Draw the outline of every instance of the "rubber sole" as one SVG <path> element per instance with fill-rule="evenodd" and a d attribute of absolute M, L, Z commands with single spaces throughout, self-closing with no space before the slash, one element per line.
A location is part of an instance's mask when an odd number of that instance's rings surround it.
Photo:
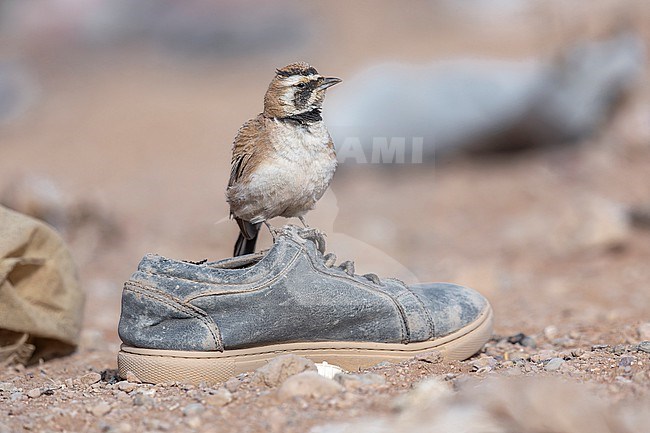
<path fill-rule="evenodd" d="M 222 382 L 239 374 L 257 369 L 278 355 L 290 353 L 310 359 L 315 362 L 324 362 L 336 365 L 348 371 L 355 371 L 372 366 L 384 361 L 399 362 L 432 350 L 439 350 L 446 360 L 464 360 L 479 351 L 492 335 L 493 314 L 489 305 L 482 315 L 469 325 L 449 335 L 432 341 L 404 344 L 357 342 L 308 342 L 280 344 L 215 352 L 184 351 L 145 349 L 122 345 L 118 357 L 119 375 L 124 379 L 129 371 L 145 383 L 159 383 L 180 382 L 197 384 L 201 382 L 212 383 Z"/>

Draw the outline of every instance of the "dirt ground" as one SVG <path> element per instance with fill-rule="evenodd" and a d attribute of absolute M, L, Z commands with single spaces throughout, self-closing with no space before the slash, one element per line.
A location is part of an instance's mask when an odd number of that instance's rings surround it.
<path fill-rule="evenodd" d="M 230 143 L 240 123 L 258 112 L 270 70 L 286 60 L 282 57 L 258 60 L 227 59 L 220 63 L 188 67 L 165 62 L 154 56 L 144 60 L 129 50 L 97 62 L 38 64 L 43 98 L 27 116 L 1 128 L 0 191 L 6 199 L 12 191 L 41 200 L 36 185 L 44 179 L 60 191 L 52 205 L 61 213 L 60 227 L 78 264 L 80 280 L 88 295 L 80 348 L 74 355 L 29 367 L 10 367 L 0 371 L 0 433 L 30 431 L 194 431 L 273 432 L 414 431 L 453 431 L 448 428 L 417 430 L 440 420 L 422 401 L 448 409 L 474 407 L 500 427 L 489 430 L 486 422 L 466 431 L 649 431 L 643 409 L 650 406 L 650 342 L 650 286 L 650 101 L 643 84 L 598 136 L 575 145 L 509 155 L 474 157 L 389 169 L 373 166 L 344 166 L 337 173 L 330 192 L 308 217 L 311 224 L 328 232 L 328 248 L 342 260 L 355 260 L 358 273 L 371 272 L 412 281 L 449 281 L 473 287 L 487 297 L 495 310 L 495 336 L 478 355 L 459 363 L 427 358 L 369 368 L 372 380 L 352 379 L 329 394 L 288 395 L 247 373 L 225 384 L 194 386 L 179 384 L 147 385 L 116 378 L 117 328 L 121 287 L 145 252 L 192 260 L 229 257 L 238 229 L 228 219 L 223 192 L 229 172 Z M 319 55 L 319 70 L 344 77 L 371 59 L 347 61 L 336 53 L 336 40 Z M 348 53 L 366 45 L 353 26 L 341 16 L 339 38 L 348 38 Z M 475 399 L 489 394 L 508 408 L 518 407 L 523 417 Z M 522 37 L 507 50 L 514 56 L 530 51 L 530 40 Z M 406 12 L 386 7 L 374 24 Z M 370 50 L 377 58 L 399 48 L 387 45 Z M 604 417 L 601 430 L 591 429 L 595 413 Z M 420 42 L 423 30 L 416 26 L 409 37 Z M 561 386 L 540 386 L 558 378 Z M 426 48 L 415 45 L 412 52 L 421 54 Z"/>

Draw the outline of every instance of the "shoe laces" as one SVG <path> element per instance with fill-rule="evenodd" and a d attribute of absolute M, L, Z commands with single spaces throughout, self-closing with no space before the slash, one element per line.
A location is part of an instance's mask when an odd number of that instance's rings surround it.
<path fill-rule="evenodd" d="M 338 257 L 333 253 L 329 253 L 325 254 L 325 249 L 326 245 L 325 241 L 325 237 L 323 233 L 315 229 L 301 229 L 299 235 L 305 239 L 311 240 L 317 247 L 322 256 L 324 265 L 328 268 L 337 269 L 344 272 L 351 277 L 362 277 L 375 284 L 379 285 L 383 284 L 378 276 L 373 273 L 369 273 L 361 275 L 356 275 L 354 262 L 350 260 L 344 261 L 337 266 L 335 264 Z"/>

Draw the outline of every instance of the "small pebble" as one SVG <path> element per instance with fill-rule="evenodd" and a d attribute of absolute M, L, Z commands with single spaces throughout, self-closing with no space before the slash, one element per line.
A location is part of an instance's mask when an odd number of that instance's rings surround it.
<path fill-rule="evenodd" d="M 32 398 L 37 398 L 41 396 L 42 394 L 41 390 L 39 388 L 35 388 L 30 390 L 25 394 L 29 397 Z"/>
<path fill-rule="evenodd" d="M 650 322 L 646 322 L 638 326 L 637 331 L 640 339 L 643 340 L 650 340 Z"/>
<path fill-rule="evenodd" d="M 559 332 L 557 327 L 553 325 L 548 325 L 550 326 L 545 327 L 543 331 L 544 337 L 550 341 L 551 341 L 558 337 Z"/>
<path fill-rule="evenodd" d="M 130 423 L 126 422 L 122 422 L 115 427 L 115 430 L 120 433 L 129 433 L 132 431 L 132 427 Z"/>
<path fill-rule="evenodd" d="M 231 392 L 224 388 L 220 388 L 211 393 L 205 397 L 205 401 L 207 405 L 218 407 L 222 407 L 230 403 L 233 399 Z"/>
<path fill-rule="evenodd" d="M 87 411 L 93 415 L 97 417 L 103 416 L 107 414 L 111 411 L 111 405 L 106 402 L 101 402 L 93 406 L 87 408 Z"/>
<path fill-rule="evenodd" d="M 443 358 L 442 353 L 438 350 L 432 350 L 434 351 L 429 351 L 416 355 L 415 358 L 416 360 L 428 363 L 432 363 L 433 364 L 441 362 Z"/>
<path fill-rule="evenodd" d="M 619 367 L 629 367 L 635 359 L 634 357 L 630 356 L 622 356 L 619 361 Z"/>
<path fill-rule="evenodd" d="M 21 392 L 12 392 L 10 396 L 11 401 L 18 401 L 22 400 L 26 398 L 24 394 Z"/>
<path fill-rule="evenodd" d="M 125 378 L 128 382 L 135 383 L 142 383 L 142 382 L 133 372 L 129 371 L 127 371 L 126 378 Z"/>
<path fill-rule="evenodd" d="M 232 393 L 237 391 L 240 385 L 241 385 L 241 381 L 236 377 L 232 377 L 225 382 L 224 385 L 225 388 Z"/>
<path fill-rule="evenodd" d="M 308 397 L 317 398 L 334 396 L 343 390 L 343 386 L 331 379 L 326 378 L 313 371 L 305 371 L 305 372 L 294 375 L 285 380 L 278 389 L 278 396 L 283 400 L 287 400 L 296 397 Z"/>
<path fill-rule="evenodd" d="M 84 375 L 78 378 L 79 382 L 87 386 L 97 383 L 101 380 L 101 376 L 100 374 L 95 372 L 91 372 Z"/>
<path fill-rule="evenodd" d="M 127 393 L 131 392 L 137 388 L 137 384 L 132 382 L 125 381 L 121 381 L 116 384 L 118 389 Z"/>
<path fill-rule="evenodd" d="M 347 391 L 356 391 L 363 388 L 375 388 L 380 387 L 386 384 L 385 376 L 373 373 L 359 374 L 353 374 L 339 373 L 334 378 L 334 380 L 342 385 Z"/>
<path fill-rule="evenodd" d="M 522 333 L 517 334 L 507 338 L 507 341 L 512 344 L 517 344 L 526 347 L 536 348 L 537 346 L 535 339 Z"/>
<path fill-rule="evenodd" d="M 528 359 L 529 357 L 526 353 L 520 352 L 515 352 L 511 353 L 508 353 L 508 356 L 509 360 L 514 361 L 522 361 Z"/>
<path fill-rule="evenodd" d="M 274 387 L 279 385 L 289 377 L 305 371 L 311 371 L 316 372 L 317 368 L 313 361 L 307 359 L 293 354 L 285 354 L 274 358 L 263 366 L 257 369 L 253 375 L 253 380 L 258 383 L 266 385 L 270 387 Z"/>
<path fill-rule="evenodd" d="M 650 341 L 643 341 L 637 346 L 637 350 L 641 352 L 650 353 Z"/>
<path fill-rule="evenodd" d="M 559 369 L 565 361 L 561 358 L 552 358 L 543 368 L 547 371 L 555 371 Z"/>
<path fill-rule="evenodd" d="M 496 366 L 497 362 L 495 358 L 487 356 L 489 357 L 482 357 L 472 362 L 473 371 L 480 372 L 488 372 L 492 370 Z"/>
<path fill-rule="evenodd" d="M 148 431 L 149 430 L 156 431 L 169 431 L 171 428 L 171 424 L 165 421 L 159 419 L 153 418 L 149 418 L 151 419 L 147 419 L 143 422 Z"/>
<path fill-rule="evenodd" d="M 137 393 L 133 398 L 133 404 L 136 406 L 142 406 L 146 405 L 149 406 L 153 406 L 155 402 L 155 400 L 150 396 L 144 395 L 140 393 Z"/>
<path fill-rule="evenodd" d="M 186 424 L 191 428 L 193 429 L 197 429 L 201 427 L 202 423 L 200 417 L 196 416 L 192 416 L 194 417 L 191 417 L 186 420 Z"/>
<path fill-rule="evenodd" d="M 193 403 L 184 407 L 182 410 L 183 415 L 187 417 L 193 417 L 198 415 L 205 411 L 205 407 L 200 403 Z"/>

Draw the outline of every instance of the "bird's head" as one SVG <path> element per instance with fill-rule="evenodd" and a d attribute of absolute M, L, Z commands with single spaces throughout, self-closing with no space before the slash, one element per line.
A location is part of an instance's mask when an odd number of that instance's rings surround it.
<path fill-rule="evenodd" d="M 321 109 L 326 89 L 342 81 L 338 78 L 330 77 L 324 77 L 317 72 L 315 68 L 304 62 L 296 62 L 276 70 L 276 74 L 269 86 L 264 99 L 264 114 L 269 117 L 286 118 Z"/>

